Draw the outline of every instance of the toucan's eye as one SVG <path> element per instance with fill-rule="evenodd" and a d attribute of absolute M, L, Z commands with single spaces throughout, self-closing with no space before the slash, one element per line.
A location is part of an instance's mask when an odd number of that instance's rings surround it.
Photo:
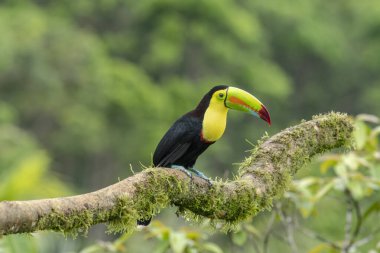
<path fill-rule="evenodd" d="M 224 93 L 219 93 L 218 96 L 221 100 L 222 99 L 224 98 Z"/>

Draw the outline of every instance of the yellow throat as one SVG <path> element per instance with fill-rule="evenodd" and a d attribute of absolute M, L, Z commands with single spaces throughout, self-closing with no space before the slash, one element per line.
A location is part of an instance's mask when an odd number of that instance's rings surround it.
<path fill-rule="evenodd" d="M 206 141 L 213 142 L 219 139 L 223 134 L 225 130 L 226 126 L 228 108 L 224 106 L 224 102 L 217 99 L 215 95 L 211 99 L 208 107 L 204 115 L 202 126 L 202 133 L 203 137 Z"/>

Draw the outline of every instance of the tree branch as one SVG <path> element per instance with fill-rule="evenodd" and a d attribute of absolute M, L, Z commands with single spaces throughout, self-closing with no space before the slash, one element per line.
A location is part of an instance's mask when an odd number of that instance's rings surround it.
<path fill-rule="evenodd" d="M 85 231 L 94 224 L 107 222 L 110 230 L 115 232 L 122 231 L 132 232 L 136 226 L 136 220 L 148 217 L 152 214 L 158 213 L 161 209 L 170 205 L 176 205 L 180 214 L 190 219 L 209 218 L 213 221 L 224 222 L 228 225 L 236 223 L 271 207 L 273 199 L 281 196 L 288 187 L 292 175 L 315 155 L 331 149 L 351 145 L 351 136 L 353 128 L 351 117 L 335 112 L 315 117 L 311 120 L 284 130 L 258 145 L 247 159 L 243 162 L 239 171 L 239 175 L 235 180 L 226 182 L 214 182 L 212 188 L 203 180 L 196 177 L 190 182 L 189 177 L 182 172 L 177 170 L 161 168 L 149 168 L 115 184 L 97 191 L 81 195 L 59 198 L 25 201 L 6 201 L 0 202 L 0 235 L 30 232 L 41 230 L 53 230 L 76 234 L 81 231 Z"/>

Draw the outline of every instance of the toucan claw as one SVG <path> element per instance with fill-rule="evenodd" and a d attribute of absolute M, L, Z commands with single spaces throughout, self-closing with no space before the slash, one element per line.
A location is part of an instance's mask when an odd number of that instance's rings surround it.
<path fill-rule="evenodd" d="M 206 181 L 209 185 L 210 186 L 212 186 L 212 183 L 210 179 L 201 172 L 197 170 L 194 168 L 189 168 L 189 170 L 193 172 L 198 176 Z"/>
<path fill-rule="evenodd" d="M 199 177 L 203 179 L 208 183 L 211 188 L 212 184 L 212 183 L 210 179 L 201 172 L 193 168 L 190 168 L 186 169 L 185 167 L 178 165 L 171 165 L 172 170 L 173 169 L 176 169 L 181 171 L 185 173 L 189 177 L 191 181 L 193 180 L 193 176 L 192 175 L 189 171 L 193 172 L 194 173 Z"/>
<path fill-rule="evenodd" d="M 171 168 L 174 169 L 175 169 L 179 170 L 183 172 L 192 180 L 192 174 L 186 169 L 182 166 L 178 165 L 171 165 Z"/>

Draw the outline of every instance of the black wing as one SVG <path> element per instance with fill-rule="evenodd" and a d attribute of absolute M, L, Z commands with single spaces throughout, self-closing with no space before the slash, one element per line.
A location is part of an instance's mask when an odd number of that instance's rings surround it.
<path fill-rule="evenodd" d="M 157 147 L 153 156 L 153 164 L 156 166 L 169 166 L 174 164 L 181 165 L 176 163 L 188 150 L 194 141 L 199 137 L 201 130 L 202 123 L 201 120 L 188 114 L 186 114 L 176 121 L 166 133 L 159 143 Z"/>

